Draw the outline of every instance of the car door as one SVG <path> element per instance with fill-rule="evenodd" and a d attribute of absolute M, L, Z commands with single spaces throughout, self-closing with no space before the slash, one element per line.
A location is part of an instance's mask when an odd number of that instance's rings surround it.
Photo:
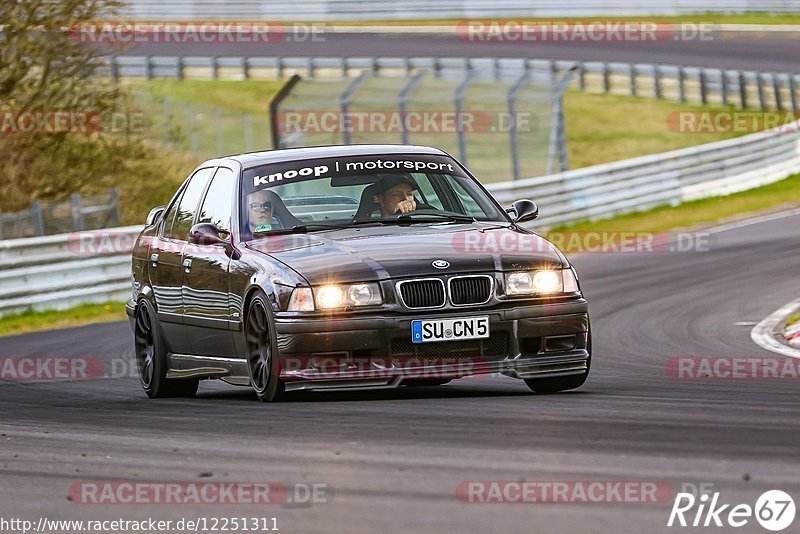
<path fill-rule="evenodd" d="M 150 251 L 149 272 L 156 305 L 157 314 L 169 352 L 176 353 L 186 353 L 191 351 L 183 318 L 184 309 L 182 294 L 183 273 L 182 260 L 183 250 L 186 244 L 189 230 L 198 204 L 209 180 L 214 171 L 212 167 L 198 170 L 193 174 L 164 217 L 162 227 L 158 237 L 153 241 Z"/>
<path fill-rule="evenodd" d="M 231 260 L 222 244 L 200 244 L 191 242 L 184 250 L 182 264 L 184 268 L 183 283 L 184 320 L 192 349 L 192 354 L 231 357 L 235 356 L 234 335 L 231 329 L 232 313 L 230 303 L 228 272 Z M 230 236 L 232 210 L 236 183 L 234 171 L 225 167 L 219 167 L 210 183 L 194 223 L 212 223 Z"/>

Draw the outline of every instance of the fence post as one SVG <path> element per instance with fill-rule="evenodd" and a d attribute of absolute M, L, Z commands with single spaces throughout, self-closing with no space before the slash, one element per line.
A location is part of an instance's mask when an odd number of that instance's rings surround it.
<path fill-rule="evenodd" d="M 308 72 L 308 77 L 312 79 L 315 77 L 315 72 L 316 68 L 314 60 L 314 56 L 308 58 L 307 70 Z"/>
<path fill-rule="evenodd" d="M 176 77 L 179 81 L 184 79 L 184 67 L 185 69 L 184 61 L 184 57 L 180 55 L 177 59 L 176 68 Z"/>
<path fill-rule="evenodd" d="M 457 88 L 454 94 L 454 106 L 455 108 L 458 127 L 457 128 L 457 137 L 461 162 L 466 166 L 468 154 L 467 155 L 466 139 L 464 130 L 463 111 L 463 95 L 466 90 L 473 80 L 473 72 L 470 70 L 465 78 Z"/>
<path fill-rule="evenodd" d="M 80 194 L 74 192 L 71 196 L 71 208 L 73 223 L 73 231 L 81 231 L 83 224 L 81 210 L 81 199 Z"/>
<path fill-rule="evenodd" d="M 739 83 L 740 103 L 742 109 L 747 109 L 748 107 L 747 82 L 746 77 L 743 71 L 739 71 L 738 75 L 739 79 Z"/>
<path fill-rule="evenodd" d="M 218 59 L 215 55 L 211 59 L 212 79 L 214 80 L 218 80 L 219 78 L 219 68 Z"/>
<path fill-rule="evenodd" d="M 194 107 L 191 101 L 187 101 L 186 104 L 190 121 L 190 143 L 192 151 L 196 151 L 198 147 L 198 142 L 196 130 L 196 115 L 194 111 Z"/>
<path fill-rule="evenodd" d="M 364 71 L 352 82 L 347 86 L 340 96 L 340 107 L 341 117 L 348 117 L 350 100 L 352 96 L 367 79 L 372 75 L 374 71 Z M 347 145 L 352 144 L 352 136 L 349 128 L 343 128 L 343 144 Z"/>
<path fill-rule="evenodd" d="M 707 77 L 706 72 L 704 68 L 699 68 L 699 77 L 700 91 L 701 101 L 703 105 L 708 104 L 708 98 Z"/>
<path fill-rule="evenodd" d="M 153 73 L 152 72 L 153 68 L 152 61 L 152 57 L 150 56 L 146 56 L 145 61 L 145 78 L 150 81 L 153 77 Z"/>
<path fill-rule="evenodd" d="M 784 107 L 781 92 L 779 77 L 777 73 L 771 73 L 772 78 L 774 94 L 776 109 L 779 111 L 783 111 Z"/>
<path fill-rule="evenodd" d="M 726 69 L 720 69 L 721 81 L 721 88 L 722 102 L 726 107 L 729 103 L 729 92 L 728 77 Z"/>
<path fill-rule="evenodd" d="M 610 67 L 608 62 L 604 62 L 602 65 L 603 83 L 604 92 L 609 94 L 611 90 Z"/>
<path fill-rule="evenodd" d="M 653 64 L 653 75 L 654 91 L 654 95 L 656 99 L 662 99 L 663 97 L 662 89 L 661 84 L 661 69 L 659 64 Z"/>
<path fill-rule="evenodd" d="M 401 125 L 401 144 L 409 144 L 409 134 L 406 125 L 407 110 L 408 96 L 420 82 L 425 75 L 425 71 L 420 71 L 410 79 L 410 80 L 401 90 L 398 95 L 398 107 L 400 115 Z"/>
<path fill-rule="evenodd" d="M 630 75 L 629 84 L 630 96 L 636 96 L 637 92 L 636 67 L 632 62 L 629 66 L 629 77 Z"/>
<path fill-rule="evenodd" d="M 43 215 L 40 201 L 36 199 L 31 202 L 31 213 L 35 234 L 37 236 L 43 236 L 44 232 Z"/>
<path fill-rule="evenodd" d="M 515 99 L 518 92 L 524 85 L 527 81 L 529 76 L 529 72 L 525 72 L 515 83 L 508 92 L 507 97 L 507 103 L 510 120 L 511 122 L 509 132 L 510 149 L 511 153 L 513 174 L 512 178 L 515 182 L 520 179 L 520 169 L 518 145 L 517 132 Z"/>
<path fill-rule="evenodd" d="M 686 77 L 685 70 L 683 66 L 678 66 L 678 73 L 679 91 L 680 101 L 684 104 L 687 100 L 686 95 Z"/>
<path fill-rule="evenodd" d="M 284 76 L 284 70 L 285 70 L 282 56 L 278 56 L 276 59 L 276 74 L 278 79 L 282 79 Z"/>
<path fill-rule="evenodd" d="M 796 82 L 795 75 L 790 73 L 788 76 L 789 78 L 789 89 L 793 112 L 796 113 L 800 112 L 800 108 L 798 107 L 798 103 Z"/>
<path fill-rule="evenodd" d="M 766 109 L 766 101 L 764 88 L 764 84 L 763 73 L 760 72 L 756 73 L 757 83 L 757 89 L 760 109 L 763 111 Z"/>
<path fill-rule="evenodd" d="M 585 65 L 582 60 L 579 64 L 579 89 L 584 92 L 586 88 L 586 72 Z"/>
<path fill-rule="evenodd" d="M 248 113 L 242 113 L 243 123 L 244 147 L 245 151 L 250 151 L 252 146 L 252 137 L 251 118 Z"/>
<path fill-rule="evenodd" d="M 108 223 L 109 226 L 117 225 L 121 219 L 121 210 L 119 200 L 119 194 L 117 188 L 113 187 L 110 191 L 109 196 L 111 219 Z"/>
<path fill-rule="evenodd" d="M 110 58 L 110 65 L 111 77 L 114 82 L 119 81 L 119 69 L 116 55 L 112 55 Z"/>
<path fill-rule="evenodd" d="M 248 57 L 244 57 L 242 61 L 242 68 L 243 76 L 245 80 L 249 80 L 250 78 L 250 58 Z"/>

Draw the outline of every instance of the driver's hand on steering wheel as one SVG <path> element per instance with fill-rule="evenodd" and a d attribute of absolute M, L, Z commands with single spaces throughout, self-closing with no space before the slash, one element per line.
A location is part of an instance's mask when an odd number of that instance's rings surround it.
<path fill-rule="evenodd" d="M 411 212 L 416 210 L 417 205 L 414 199 L 405 200 L 398 203 L 395 213 L 398 214 L 403 214 Z"/>

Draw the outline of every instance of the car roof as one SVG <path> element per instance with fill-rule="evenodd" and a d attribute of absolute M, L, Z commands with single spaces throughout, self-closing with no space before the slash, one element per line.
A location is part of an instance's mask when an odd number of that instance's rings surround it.
<path fill-rule="evenodd" d="M 357 145 L 338 145 L 291 148 L 263 151 L 245 153 L 220 157 L 215 160 L 233 160 L 238 162 L 245 168 L 267 164 L 330 157 L 366 156 L 396 154 L 448 155 L 441 150 L 431 147 L 411 145 L 371 145 L 367 144 Z"/>

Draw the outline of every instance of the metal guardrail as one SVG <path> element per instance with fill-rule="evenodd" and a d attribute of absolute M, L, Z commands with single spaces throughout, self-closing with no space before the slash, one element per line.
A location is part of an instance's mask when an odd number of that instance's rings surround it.
<path fill-rule="evenodd" d="M 516 79 L 525 72 L 547 68 L 557 74 L 567 72 L 578 63 L 578 75 L 570 85 L 584 91 L 622 94 L 705 104 L 735 105 L 743 109 L 789 109 L 800 113 L 800 74 L 737 70 L 660 64 L 505 58 L 366 57 L 331 58 L 317 57 L 234 57 L 114 56 L 109 59 L 109 72 L 112 77 L 140 77 L 151 79 L 159 77 L 223 79 L 282 79 L 296 73 L 308 78 L 337 76 L 346 77 L 358 72 L 386 72 L 399 71 L 408 76 L 422 69 L 429 70 L 437 77 L 462 76 L 465 71 L 478 72 L 499 79 Z"/>
<path fill-rule="evenodd" d="M 545 176 L 489 185 L 490 192 L 504 205 L 525 197 L 534 198 L 542 207 L 542 219 L 532 226 L 539 228 L 587 219 L 598 219 L 662 205 L 674 204 L 705 197 L 729 194 L 774 182 L 800 172 L 800 133 L 779 134 L 762 132 L 734 139 Z M 123 301 L 130 293 L 130 248 L 140 227 L 119 228 L 18 240 L 0 241 L 0 315 L 31 309 L 64 308 L 86 302 Z"/>
<path fill-rule="evenodd" d="M 134 18 L 150 20 L 234 19 L 247 20 L 388 20 L 417 19 L 421 16 L 433 18 L 522 17 L 549 17 L 558 18 L 581 16 L 660 15 L 705 12 L 742 12 L 749 11 L 792 12 L 800 9 L 797 0 L 575 0 L 569 2 L 555 2 L 551 0 L 496 0 L 491 2 L 468 0 L 433 0 L 422 3 L 417 0 L 308 0 L 299 1 L 273 0 L 240 0 L 221 2 L 210 0 L 187 0 L 167 3 L 156 0 L 129 0 L 127 13 Z"/>

